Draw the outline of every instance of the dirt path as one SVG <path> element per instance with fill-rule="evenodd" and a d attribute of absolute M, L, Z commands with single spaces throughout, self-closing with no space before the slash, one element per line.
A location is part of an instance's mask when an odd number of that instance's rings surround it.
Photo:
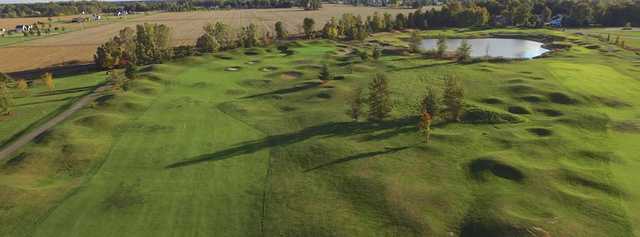
<path fill-rule="evenodd" d="M 29 143 L 38 136 L 60 123 L 66 119 L 85 106 L 92 102 L 100 96 L 106 90 L 111 86 L 109 85 L 104 85 L 99 87 L 89 94 L 84 96 L 77 101 L 69 107 L 46 122 L 35 128 L 33 130 L 21 135 L 21 136 L 11 142 L 7 145 L 1 148 L 0 153 L 0 163 L 9 158 L 16 151 Z"/>

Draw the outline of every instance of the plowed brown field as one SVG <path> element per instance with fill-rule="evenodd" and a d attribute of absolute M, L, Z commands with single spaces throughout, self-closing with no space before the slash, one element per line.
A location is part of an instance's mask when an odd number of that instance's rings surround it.
<path fill-rule="evenodd" d="M 317 29 L 333 16 L 337 17 L 345 13 L 351 13 L 364 16 L 370 15 L 377 11 L 381 13 L 388 12 L 394 15 L 400 12 L 408 13 L 415 10 L 409 9 L 393 9 L 336 5 L 325 4 L 320 11 L 306 11 L 297 8 L 285 9 L 258 9 L 207 11 L 153 14 L 116 22 L 59 35 L 12 45 L 0 48 L 0 71 L 7 72 L 12 72 L 46 67 L 72 61 L 91 62 L 97 46 L 103 43 L 113 36 L 121 29 L 127 26 L 133 27 L 137 24 L 148 23 L 158 23 L 165 24 L 174 29 L 173 41 L 175 45 L 193 44 L 202 33 L 202 28 L 206 23 L 221 21 L 231 25 L 236 28 L 254 23 L 263 30 L 272 30 L 276 21 L 283 21 L 289 32 L 298 32 L 302 30 L 301 23 L 305 17 L 315 18 Z M 0 24 L 6 19 L 0 19 Z"/>

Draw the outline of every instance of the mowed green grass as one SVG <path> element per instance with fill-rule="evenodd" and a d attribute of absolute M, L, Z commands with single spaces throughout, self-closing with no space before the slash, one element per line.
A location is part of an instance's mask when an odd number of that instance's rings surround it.
<path fill-rule="evenodd" d="M 508 63 L 479 63 L 464 65 L 412 56 L 385 56 L 378 62 L 363 62 L 349 54 L 353 46 L 321 41 L 298 43 L 292 56 L 282 56 L 275 50 L 241 50 L 188 59 L 171 64 L 151 66 L 129 91 L 105 98 L 93 108 L 86 109 L 0 168 L 0 188 L 4 205 L 0 212 L 1 232 L 13 236 L 211 236 L 525 236 L 548 233 L 552 236 L 640 236 L 636 227 L 640 222 L 640 189 L 635 185 L 640 180 L 637 142 L 640 138 L 639 103 L 640 85 L 635 56 L 628 52 L 606 53 L 577 46 L 548 58 Z M 522 123 L 486 124 L 436 122 L 431 144 L 425 144 L 417 129 L 416 105 L 428 86 L 442 89 L 444 75 L 454 74 L 464 81 L 467 105 L 519 118 Z M 354 122 L 346 116 L 346 96 L 357 86 L 365 87 L 376 71 L 388 73 L 394 109 L 391 117 L 383 123 Z M 321 64 L 327 63 L 338 79 L 321 84 L 316 78 Z M 37 197 L 37 192 L 46 194 L 45 202 L 21 202 L 20 195 Z"/>
<path fill-rule="evenodd" d="M 612 42 L 618 37 L 625 42 L 625 45 L 630 46 L 634 48 L 640 48 L 640 31 L 636 26 L 631 30 L 622 30 L 622 28 L 599 28 L 579 29 L 571 30 L 571 32 L 582 32 L 588 34 L 594 34 L 599 35 L 605 38 L 609 35 Z"/>
<path fill-rule="evenodd" d="M 28 94 L 24 94 L 20 91 L 16 89 L 9 89 L 13 96 L 13 105 L 11 108 L 13 114 L 9 116 L 0 116 L 0 144 L 4 144 L 9 140 L 18 134 L 35 125 L 39 122 L 47 119 L 57 111 L 63 108 L 79 97 L 92 91 L 99 84 L 105 81 L 106 77 L 103 72 L 89 74 L 57 78 L 54 79 L 54 88 L 50 90 L 39 80 L 33 80 L 33 86 L 28 89 Z"/>

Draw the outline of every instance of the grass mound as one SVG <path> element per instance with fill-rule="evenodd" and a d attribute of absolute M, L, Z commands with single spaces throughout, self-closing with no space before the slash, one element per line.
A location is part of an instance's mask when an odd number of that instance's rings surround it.
<path fill-rule="evenodd" d="M 577 156 L 581 159 L 588 161 L 602 162 L 604 163 L 617 162 L 618 160 L 613 153 L 609 152 L 603 152 L 587 150 L 583 150 L 578 152 L 577 151 Z"/>
<path fill-rule="evenodd" d="M 114 115 L 104 114 L 99 114 L 91 115 L 79 118 L 74 121 L 74 124 L 81 126 L 97 129 L 104 130 L 111 129 L 122 119 L 119 117 Z"/>
<path fill-rule="evenodd" d="M 568 182 L 571 186 L 580 186 L 582 187 L 600 191 L 606 193 L 610 195 L 617 196 L 624 195 L 621 189 L 613 185 L 598 181 L 593 180 L 593 178 L 588 178 L 583 175 L 578 174 L 573 172 L 566 171 L 563 176 L 564 180 Z"/>
<path fill-rule="evenodd" d="M 527 114 L 531 114 L 531 111 L 525 107 L 521 106 L 509 106 L 508 109 L 509 112 L 515 114 L 522 115 Z"/>
<path fill-rule="evenodd" d="M 486 98 L 481 100 L 482 103 L 489 104 L 500 104 L 504 103 L 502 99 L 493 97 L 489 97 L 491 98 Z"/>
<path fill-rule="evenodd" d="M 257 80 L 252 79 L 248 80 L 245 80 L 240 82 L 239 84 L 243 86 L 249 87 L 260 88 L 266 87 L 270 85 L 272 83 L 271 80 Z"/>
<path fill-rule="evenodd" d="M 520 94 L 524 93 L 528 93 L 535 92 L 536 90 L 535 88 L 529 85 L 525 84 L 517 84 L 513 85 L 507 86 L 507 90 L 513 93 Z"/>
<path fill-rule="evenodd" d="M 629 120 L 627 121 L 613 122 L 612 125 L 612 129 L 619 132 L 628 133 L 640 133 L 640 121 L 636 120 Z"/>
<path fill-rule="evenodd" d="M 528 128 L 527 131 L 532 134 L 537 135 L 535 136 L 545 137 L 553 135 L 553 131 L 549 129 L 543 128 Z"/>
<path fill-rule="evenodd" d="M 578 102 L 577 100 L 564 93 L 560 92 L 553 92 L 548 94 L 548 97 L 551 102 L 559 104 L 563 104 L 568 105 L 577 104 Z"/>
<path fill-rule="evenodd" d="M 233 67 L 229 67 L 225 68 L 225 71 L 232 72 L 240 71 L 243 68 L 239 66 L 231 66 Z"/>
<path fill-rule="evenodd" d="M 545 102 L 546 99 L 544 97 L 537 95 L 526 95 L 528 96 L 523 96 L 519 97 L 519 99 L 530 103 L 538 103 Z"/>
<path fill-rule="evenodd" d="M 511 224 L 492 218 L 491 219 L 485 218 L 478 219 L 468 217 L 463 223 L 460 228 L 460 237 L 537 237 L 533 234 L 529 230 L 515 226 Z"/>
<path fill-rule="evenodd" d="M 292 80 L 301 78 L 304 74 L 303 72 L 297 71 L 288 71 L 280 74 L 280 78 L 286 80 Z"/>
<path fill-rule="evenodd" d="M 546 116 L 553 117 L 558 117 L 563 115 L 564 114 L 560 111 L 552 109 L 542 108 L 540 109 L 536 109 L 536 111 L 540 112 L 546 115 Z"/>
<path fill-rule="evenodd" d="M 517 182 L 522 182 L 525 178 L 525 174 L 518 169 L 514 167 L 500 162 L 491 158 L 481 158 L 473 160 L 468 167 L 472 178 L 476 180 L 483 181 L 487 180 L 486 174 L 490 173 L 497 177 Z"/>
<path fill-rule="evenodd" d="M 269 72 L 273 71 L 278 70 L 278 67 L 272 66 L 266 66 L 259 69 L 259 70 L 263 72 Z"/>
<path fill-rule="evenodd" d="M 229 89 L 225 91 L 225 94 L 228 95 L 242 95 L 246 93 L 246 91 L 245 90 L 237 89 Z"/>
<path fill-rule="evenodd" d="M 524 121 L 520 117 L 510 114 L 496 111 L 488 109 L 477 107 L 470 107 L 465 110 L 461 120 L 465 123 L 478 124 L 490 124 L 513 123 L 519 123 Z"/>

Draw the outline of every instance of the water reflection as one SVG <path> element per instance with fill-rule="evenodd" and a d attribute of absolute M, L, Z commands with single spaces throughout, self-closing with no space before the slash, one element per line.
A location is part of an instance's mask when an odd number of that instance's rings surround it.
<path fill-rule="evenodd" d="M 471 57 L 482 57 L 486 56 L 493 57 L 516 58 L 525 58 L 529 59 L 540 55 L 550 50 L 542 48 L 542 43 L 530 40 L 516 39 L 486 38 L 481 39 L 467 39 L 472 48 Z M 426 39 L 421 42 L 421 47 L 426 50 L 435 49 L 437 44 L 437 39 Z M 459 47 L 462 41 L 461 39 L 447 39 L 448 50 L 452 51 Z"/>

